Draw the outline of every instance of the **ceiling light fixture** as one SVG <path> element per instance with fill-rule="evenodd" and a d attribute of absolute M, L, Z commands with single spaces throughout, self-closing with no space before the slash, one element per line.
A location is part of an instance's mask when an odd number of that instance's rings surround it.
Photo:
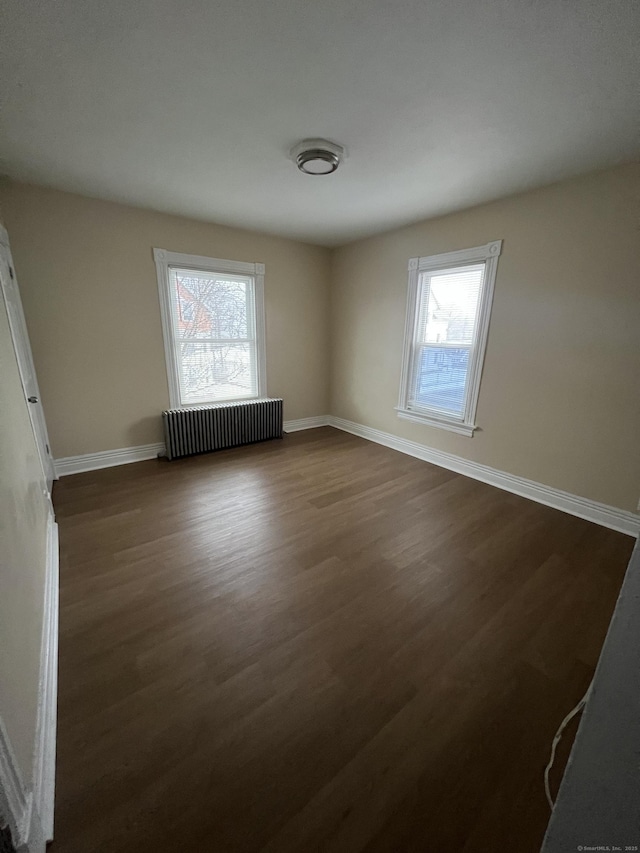
<path fill-rule="evenodd" d="M 291 159 L 295 162 L 300 171 L 309 175 L 327 175 L 335 172 L 345 156 L 345 149 L 339 145 L 323 139 L 308 139 L 302 141 L 293 147 L 290 152 Z"/>

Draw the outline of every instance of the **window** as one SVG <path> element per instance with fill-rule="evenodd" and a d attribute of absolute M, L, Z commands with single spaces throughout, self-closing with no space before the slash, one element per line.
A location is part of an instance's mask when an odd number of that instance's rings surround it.
<path fill-rule="evenodd" d="M 502 242 L 496 241 L 480 247 L 429 257 L 411 259 L 409 263 L 409 286 L 400 400 L 397 409 L 399 417 L 428 424 L 471 436 L 476 428 L 475 417 L 488 330 L 493 289 Z"/>
<path fill-rule="evenodd" d="M 264 265 L 187 255 L 154 249 L 158 280 L 171 408 L 177 408 L 256 398 L 266 394 L 264 341 L 264 318 L 263 297 Z"/>

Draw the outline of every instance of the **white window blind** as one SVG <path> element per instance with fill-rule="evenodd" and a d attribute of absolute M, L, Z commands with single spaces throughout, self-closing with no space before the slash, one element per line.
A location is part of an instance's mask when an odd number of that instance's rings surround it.
<path fill-rule="evenodd" d="M 469 435 L 473 435 L 483 360 L 487 337 L 492 294 L 501 246 L 501 240 L 483 246 L 436 256 L 412 259 L 409 264 L 409 289 L 400 399 L 398 407 L 398 416 Z"/>
<path fill-rule="evenodd" d="M 260 397 L 264 392 L 264 341 L 262 319 L 262 265 L 202 258 L 155 250 L 162 309 L 171 402 L 172 407 L 200 405 Z"/>

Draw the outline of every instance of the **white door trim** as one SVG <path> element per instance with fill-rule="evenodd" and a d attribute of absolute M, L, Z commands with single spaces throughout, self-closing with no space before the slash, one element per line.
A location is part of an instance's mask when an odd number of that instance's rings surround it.
<path fill-rule="evenodd" d="M 15 281 L 15 294 L 11 301 L 12 311 L 6 288 L 9 283 L 4 276 L 0 276 L 0 290 L 6 306 L 10 330 L 17 361 L 26 404 L 45 480 L 50 493 L 53 481 L 56 477 L 54 465 L 50 450 L 50 443 L 28 335 L 27 327 L 19 291 L 15 277 L 15 268 L 11 252 L 8 233 L 4 227 L 0 224 L 0 255 L 7 265 L 10 278 Z M 27 402 L 32 395 L 38 399 L 36 403 Z"/>

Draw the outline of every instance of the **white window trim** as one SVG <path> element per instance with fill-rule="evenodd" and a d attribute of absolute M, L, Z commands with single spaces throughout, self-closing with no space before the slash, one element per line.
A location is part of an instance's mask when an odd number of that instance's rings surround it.
<path fill-rule="evenodd" d="M 156 265 L 170 404 L 171 409 L 188 409 L 200 407 L 204 405 L 217 405 L 204 403 L 186 404 L 180 401 L 179 366 L 175 350 L 170 289 L 169 269 L 173 267 L 252 276 L 254 280 L 256 323 L 256 337 L 258 394 L 254 397 L 241 397 L 242 400 L 263 398 L 267 395 L 265 329 L 264 288 L 265 265 L 261 263 L 253 263 L 214 258 L 173 252 L 154 247 L 153 254 Z M 233 399 L 220 402 L 233 402 Z"/>
<path fill-rule="evenodd" d="M 487 341 L 498 259 L 501 253 L 502 241 L 498 240 L 478 247 L 430 256 L 410 259 L 408 266 L 409 273 L 407 307 L 399 402 L 396 408 L 398 417 L 471 437 L 476 429 L 476 414 Z M 417 304 L 420 276 L 422 272 L 480 262 L 485 262 L 485 274 L 481 296 L 476 329 L 469 362 L 468 389 L 463 417 L 458 418 L 442 413 L 417 411 L 409 408 L 409 399 L 414 341 L 418 319 Z"/>

